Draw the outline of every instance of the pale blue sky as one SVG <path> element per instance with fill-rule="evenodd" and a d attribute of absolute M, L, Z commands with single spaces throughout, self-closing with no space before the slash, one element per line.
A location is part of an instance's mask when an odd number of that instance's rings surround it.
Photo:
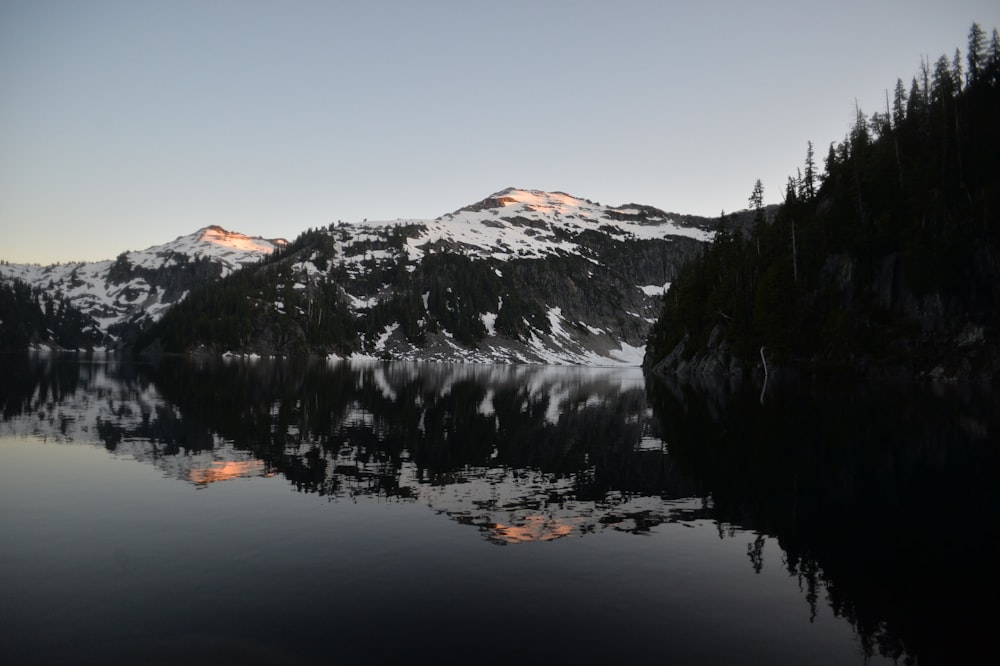
<path fill-rule="evenodd" d="M 151 0 L 0 0 L 0 259 L 17 262 L 96 260 L 158 244 L 212 223 L 253 235 L 293 238 L 303 230 L 333 221 L 438 216 L 509 186 L 556 190 L 608 204 L 638 202 L 677 212 L 708 215 L 744 208 L 755 179 L 762 178 L 768 202 L 776 202 L 787 177 L 801 165 L 810 139 L 820 160 L 830 142 L 842 140 L 852 120 L 855 98 L 868 114 L 884 106 L 884 93 L 900 76 L 908 86 L 923 57 L 964 51 L 973 20 L 989 33 L 1000 24 L 1000 3 L 995 0 L 889 0 L 714 2 L 599 1 L 455 2 Z"/>

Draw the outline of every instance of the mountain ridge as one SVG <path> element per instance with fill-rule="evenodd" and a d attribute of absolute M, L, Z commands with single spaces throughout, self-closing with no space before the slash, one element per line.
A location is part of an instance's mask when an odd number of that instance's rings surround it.
<path fill-rule="evenodd" d="M 419 360 L 604 365 L 639 365 L 647 332 L 656 315 L 659 300 L 679 266 L 714 236 L 717 219 L 671 214 L 655 207 L 632 203 L 612 207 L 562 192 L 506 187 L 478 201 L 432 219 L 339 222 L 304 232 L 292 242 L 248 236 L 213 225 L 141 251 L 122 252 L 115 260 L 41 266 L 0 264 L 0 279 L 24 281 L 45 298 L 66 299 L 97 322 L 108 348 L 274 355 L 311 354 Z M 178 306 L 204 290 L 200 300 L 171 315 Z"/>
<path fill-rule="evenodd" d="M 264 239 L 226 230 L 219 225 L 210 225 L 170 241 L 141 250 L 121 252 L 116 258 L 92 262 L 70 262 L 45 265 L 6 263 L 0 264 L 0 280 L 11 282 L 17 280 L 30 285 L 44 301 L 68 301 L 85 315 L 93 318 L 109 343 L 114 343 L 125 328 L 157 320 L 172 304 L 185 297 L 191 289 L 223 277 L 288 244 L 285 239 Z"/>
<path fill-rule="evenodd" d="M 433 219 L 340 222 L 307 231 L 280 252 L 185 306 L 139 340 L 139 347 L 172 351 L 204 350 L 242 354 L 313 354 L 417 360 L 522 363 L 639 365 L 646 333 L 658 309 L 658 300 L 677 268 L 714 235 L 715 219 L 686 217 L 680 223 L 670 214 L 649 205 L 607 206 L 561 192 L 507 188 Z"/>

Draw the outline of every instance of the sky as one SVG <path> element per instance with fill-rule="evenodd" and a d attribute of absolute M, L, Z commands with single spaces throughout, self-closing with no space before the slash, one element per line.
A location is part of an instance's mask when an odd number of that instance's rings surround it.
<path fill-rule="evenodd" d="M 858 106 L 867 113 L 885 109 L 885 94 L 901 77 L 907 88 L 922 59 L 965 50 L 970 25 L 976 21 L 989 35 L 1000 23 L 998 0 L 680 1 L 655 0 L 415 1 L 287 0 L 0 0 L 0 260 L 19 263 L 97 261 L 165 242 L 212 224 L 247 234 L 292 239 L 304 230 L 333 222 L 438 217 L 510 186 L 563 192 L 607 204 L 641 203 L 672 212 L 710 216 L 745 208 L 755 180 L 762 179 L 766 203 L 778 203 L 786 181 L 803 164 L 808 141 L 813 141 L 820 166 L 829 144 L 844 139 Z"/>

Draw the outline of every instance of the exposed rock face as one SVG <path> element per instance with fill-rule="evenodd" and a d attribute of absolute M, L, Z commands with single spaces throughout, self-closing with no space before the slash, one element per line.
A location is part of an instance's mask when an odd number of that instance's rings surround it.
<path fill-rule="evenodd" d="M 738 378 L 744 374 L 745 364 L 733 355 L 728 343 L 721 334 L 718 326 L 711 331 L 706 349 L 697 352 L 689 357 L 684 353 L 690 343 L 687 336 L 667 355 L 650 370 L 658 374 L 703 375 L 728 375 Z"/>

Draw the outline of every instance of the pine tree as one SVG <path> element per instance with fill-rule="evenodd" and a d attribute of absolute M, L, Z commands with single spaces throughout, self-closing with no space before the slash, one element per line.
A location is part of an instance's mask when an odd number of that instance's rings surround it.
<path fill-rule="evenodd" d="M 811 141 L 807 141 L 807 151 L 805 165 L 805 171 L 803 179 L 803 186 L 805 198 L 810 199 L 815 198 L 815 186 L 816 176 L 813 145 Z"/>
<path fill-rule="evenodd" d="M 764 191 L 761 179 L 757 179 L 755 183 L 751 194 L 748 200 L 750 209 L 755 213 L 755 222 L 758 224 L 763 221 L 763 199 Z"/>
<path fill-rule="evenodd" d="M 824 185 L 833 180 L 837 168 L 838 160 L 837 154 L 834 141 L 829 144 L 828 154 L 824 160 Z"/>
<path fill-rule="evenodd" d="M 981 28 L 977 23 L 973 23 L 970 29 L 968 40 L 968 47 L 967 58 L 969 83 L 974 83 L 978 81 L 983 72 L 987 56 L 985 50 L 985 34 Z"/>
<path fill-rule="evenodd" d="M 924 103 L 924 98 L 917 78 L 913 77 L 906 106 L 907 112 L 907 117 L 913 118 L 917 118 L 921 116 L 925 113 L 926 107 Z"/>
<path fill-rule="evenodd" d="M 902 80 L 898 78 L 895 86 L 892 111 L 893 128 L 897 130 L 901 127 L 906 116 L 906 92 Z"/>
<path fill-rule="evenodd" d="M 933 72 L 932 85 L 932 100 L 943 104 L 954 95 L 954 82 L 952 76 L 952 70 L 945 55 L 941 55 L 935 64 Z"/>

